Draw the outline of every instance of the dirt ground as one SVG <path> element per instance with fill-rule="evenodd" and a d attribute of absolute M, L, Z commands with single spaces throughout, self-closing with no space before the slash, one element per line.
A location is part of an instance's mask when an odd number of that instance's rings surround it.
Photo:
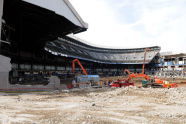
<path fill-rule="evenodd" d="M 181 85 L 178 88 L 166 89 L 139 88 L 135 87 L 117 88 L 100 88 L 96 89 L 92 88 L 82 89 L 65 90 L 49 92 L 31 93 L 0 93 L 0 124 L 132 124 L 144 123 L 151 124 L 163 123 L 174 124 L 181 124 L 186 123 L 186 89 L 185 85 Z"/>

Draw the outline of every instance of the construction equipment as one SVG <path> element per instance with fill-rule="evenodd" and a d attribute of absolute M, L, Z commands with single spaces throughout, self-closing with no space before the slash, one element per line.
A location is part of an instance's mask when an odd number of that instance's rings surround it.
<path fill-rule="evenodd" d="M 126 69 L 123 71 L 128 73 L 128 79 L 127 77 L 126 81 L 129 81 L 133 78 L 145 78 L 146 80 L 150 80 L 150 76 L 147 75 L 143 73 L 139 73 L 139 74 L 132 73 L 127 69 Z"/>
<path fill-rule="evenodd" d="M 125 68 L 124 72 L 128 73 L 128 76 L 126 80 L 124 81 L 127 83 L 129 83 L 132 78 L 142 78 L 146 79 L 142 81 L 142 86 L 145 87 L 162 88 L 160 87 L 169 88 L 177 87 L 177 84 L 175 83 L 171 83 L 167 81 L 156 78 L 158 77 L 154 78 L 154 77 L 152 78 L 149 76 L 145 74 L 145 67 L 146 59 L 147 51 L 151 49 L 146 48 L 148 49 L 145 49 L 144 54 L 144 59 L 142 67 L 142 72 L 138 74 L 132 73 L 128 70 L 126 69 Z"/>
<path fill-rule="evenodd" d="M 118 80 L 116 81 L 109 86 L 114 87 L 123 87 L 134 86 L 134 83 L 130 82 L 126 82 L 126 80 Z"/>
<path fill-rule="evenodd" d="M 83 85 L 81 86 L 86 87 L 85 85 L 89 85 L 94 86 L 98 85 L 98 83 L 100 80 L 100 79 L 99 75 L 88 75 L 87 71 L 86 70 L 78 59 L 74 59 L 72 62 L 72 72 L 75 73 L 75 63 L 79 63 L 78 64 L 81 68 L 83 72 L 84 75 L 76 75 L 75 77 L 76 83 L 80 86 L 78 87 L 82 87 L 79 85 Z"/>
<path fill-rule="evenodd" d="M 134 86 L 134 83 L 129 81 L 131 80 L 129 79 L 132 79 L 132 77 L 127 77 L 129 78 L 121 80 L 117 79 L 119 80 L 113 82 L 111 85 L 111 87 L 121 87 Z M 129 74 L 131 74 L 129 70 L 124 70 Z M 133 75 L 132 74 L 132 76 L 133 76 Z"/>
<path fill-rule="evenodd" d="M 123 71 L 128 74 L 128 75 L 127 79 L 115 81 L 112 85 L 112 87 L 116 87 L 127 86 L 134 86 L 134 83 L 129 81 L 133 78 L 145 78 L 146 80 L 150 80 L 150 77 L 147 75 L 143 73 L 145 73 L 145 69 L 146 55 L 148 50 L 151 50 L 148 48 L 146 48 L 144 52 L 144 59 L 142 67 L 142 73 L 138 74 L 132 73 L 128 70 L 126 69 Z"/>
<path fill-rule="evenodd" d="M 130 80 L 133 78 L 142 78 L 146 79 L 142 81 L 142 86 L 145 87 L 161 88 L 172 88 L 177 87 L 177 84 L 175 83 L 171 83 L 167 81 L 163 80 L 160 79 L 156 77 L 152 77 L 152 78 L 149 76 L 145 74 L 139 73 L 141 74 L 130 73 L 130 71 L 126 69 L 123 71 L 126 72 L 129 74 L 126 80 L 125 81 L 126 83 L 130 83 Z"/>
<path fill-rule="evenodd" d="M 88 75 L 87 71 L 85 69 L 81 63 L 78 59 L 74 59 L 72 62 L 72 72 L 75 73 L 75 63 L 77 62 L 79 66 L 80 66 L 82 70 L 84 75 Z"/>
<path fill-rule="evenodd" d="M 160 84 L 165 88 L 171 88 L 178 87 L 177 83 L 171 83 L 165 80 L 162 80 L 156 77 L 155 78 L 154 77 L 155 81 L 156 84 Z"/>
<path fill-rule="evenodd" d="M 146 87 L 161 88 L 162 86 L 162 85 L 155 83 L 153 79 L 151 79 L 151 77 L 145 74 L 141 73 L 140 74 L 130 73 L 130 71 L 126 69 L 123 71 L 126 72 L 129 74 L 126 80 L 125 80 L 128 84 L 132 79 L 133 78 L 143 78 L 146 80 L 142 80 L 142 86 L 145 87 Z"/>

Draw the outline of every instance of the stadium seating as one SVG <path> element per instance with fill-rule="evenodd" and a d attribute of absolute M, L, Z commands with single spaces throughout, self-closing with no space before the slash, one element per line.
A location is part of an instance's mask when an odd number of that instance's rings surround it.
<path fill-rule="evenodd" d="M 89 45 L 77 40 L 70 37 L 66 37 L 64 38 L 60 38 L 57 40 L 49 42 L 46 44 L 45 49 L 47 51 L 54 55 L 58 55 L 63 56 L 75 58 L 97 62 L 111 64 L 142 64 L 144 60 L 144 52 L 146 48 L 126 49 L 113 49 L 96 47 Z M 146 58 L 146 63 L 148 63 L 159 53 L 160 49 L 160 47 L 156 46 L 154 47 L 148 47 L 149 50 L 147 51 Z"/>

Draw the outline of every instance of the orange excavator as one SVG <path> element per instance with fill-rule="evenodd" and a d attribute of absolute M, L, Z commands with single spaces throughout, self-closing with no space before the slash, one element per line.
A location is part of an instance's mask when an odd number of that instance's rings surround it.
<path fill-rule="evenodd" d="M 165 80 L 162 80 L 156 77 L 153 79 L 155 79 L 155 83 L 158 84 L 162 85 L 164 88 L 173 88 L 178 87 L 177 83 L 171 83 Z"/>
<path fill-rule="evenodd" d="M 80 61 L 78 59 L 74 59 L 72 62 L 72 71 L 74 74 L 75 70 L 75 63 L 79 63 L 78 64 L 81 68 L 83 72 L 84 75 L 88 75 L 87 71 L 85 69 L 82 65 Z"/>
<path fill-rule="evenodd" d="M 132 78 L 144 78 L 146 83 L 142 86 L 147 87 L 160 88 L 164 87 L 162 88 L 172 88 L 177 87 L 177 84 L 175 83 L 171 83 L 165 80 L 162 80 L 156 77 L 151 78 L 151 77 L 145 74 L 141 73 L 140 74 L 130 73 L 130 71 L 126 69 L 123 71 L 126 72 L 129 74 L 126 80 L 124 81 L 128 83 L 130 82 Z"/>
<path fill-rule="evenodd" d="M 126 69 L 123 71 L 128 74 L 128 79 L 127 77 L 126 81 L 129 81 L 133 78 L 145 78 L 146 80 L 150 80 L 150 76 L 149 76 L 145 74 L 145 69 L 146 57 L 147 51 L 151 49 L 147 48 L 146 48 L 144 52 L 144 59 L 142 67 L 142 72 L 138 74 L 132 73 L 128 70 Z"/>
<path fill-rule="evenodd" d="M 91 84 L 91 86 L 94 85 L 99 84 L 97 83 L 101 80 L 100 79 L 99 75 L 88 75 L 87 71 L 86 70 L 78 59 L 74 59 L 72 62 L 72 72 L 75 73 L 75 64 L 77 63 L 80 67 L 82 69 L 83 75 L 76 75 L 74 79 L 75 79 L 77 84 L 79 85 L 83 84 L 81 85 L 87 84 Z"/>
<path fill-rule="evenodd" d="M 144 61 L 142 67 L 142 73 L 137 74 L 135 73 L 131 73 L 129 70 L 125 69 L 124 72 L 128 74 L 128 76 L 126 80 L 124 81 L 128 83 L 129 83 L 132 78 L 143 78 L 147 81 L 146 82 L 144 86 L 145 87 L 155 87 L 153 88 L 157 87 L 172 88 L 177 87 L 177 84 L 175 83 L 170 83 L 167 81 L 159 79 L 156 77 L 151 78 L 151 77 L 145 74 L 145 69 L 146 55 L 148 50 L 151 50 L 147 48 L 148 49 L 145 49 L 144 57 Z"/>
<path fill-rule="evenodd" d="M 129 74 L 128 75 L 127 81 L 131 80 L 133 78 L 145 78 L 146 80 L 150 80 L 150 76 L 147 75 L 143 73 L 138 74 L 132 73 L 128 70 L 126 69 L 123 71 Z"/>

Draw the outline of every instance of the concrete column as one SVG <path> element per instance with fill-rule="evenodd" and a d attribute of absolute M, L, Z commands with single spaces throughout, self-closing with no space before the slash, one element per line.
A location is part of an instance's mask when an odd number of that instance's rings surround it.
<path fill-rule="evenodd" d="M 4 58 L 4 57 L 0 55 L 0 61 L 1 59 L 0 64 L 0 88 L 7 88 L 8 82 L 8 77 L 9 73 L 7 72 L 9 71 L 8 68 L 6 72 L 5 70 L 7 69 L 4 69 L 4 64 L 7 62 L 3 62 L 7 60 L 5 59 Z M 0 50 L 1 48 L 1 32 L 2 22 L 3 8 L 3 4 L 4 6 L 3 1 L 5 0 L 0 0 Z"/>
<path fill-rule="evenodd" d="M 5 0 L 0 0 L 0 41 L 1 39 L 1 33 L 2 21 L 3 9 L 3 4 L 4 6 L 3 1 Z M 0 43 L 1 45 L 1 41 Z"/>
<path fill-rule="evenodd" d="M 11 69 L 10 58 L 0 55 L 0 89 L 8 88 L 9 86 L 9 72 Z"/>

